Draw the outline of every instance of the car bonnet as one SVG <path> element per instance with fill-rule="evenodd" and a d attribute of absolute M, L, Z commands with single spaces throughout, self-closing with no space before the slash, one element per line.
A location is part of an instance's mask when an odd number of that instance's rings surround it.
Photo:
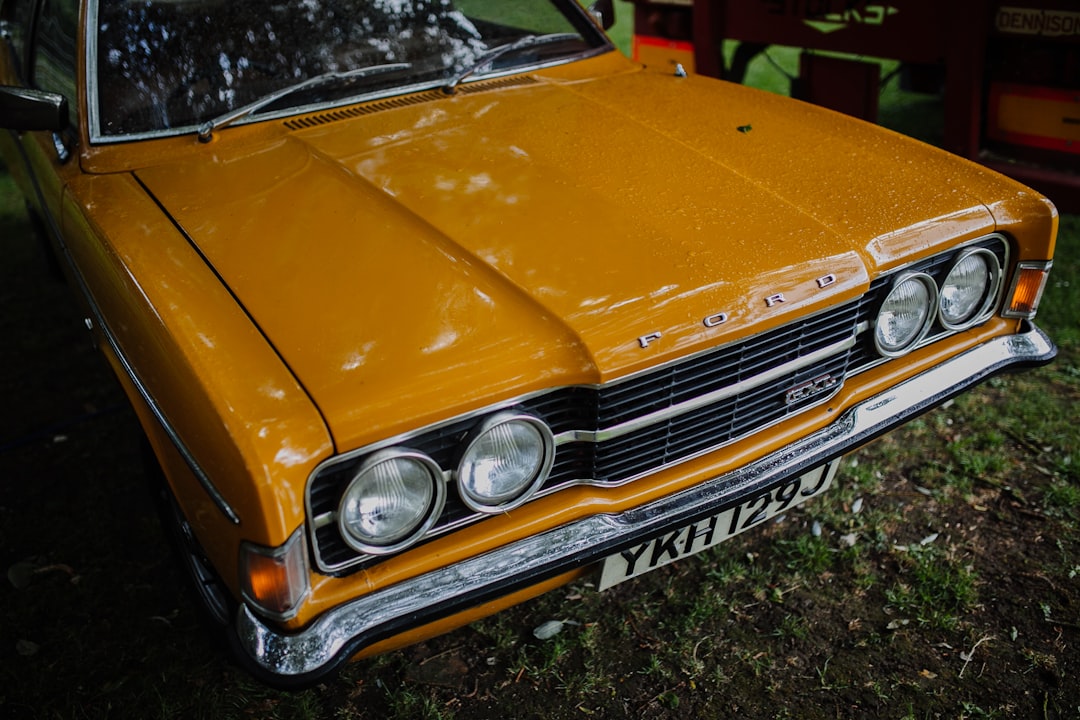
<path fill-rule="evenodd" d="M 873 274 L 955 239 L 993 230 L 993 219 L 974 194 L 994 187 L 980 172 L 901 137 L 811 106 L 713 81 L 633 71 L 596 82 L 525 76 L 485 92 L 482 85 L 453 96 L 377 105 L 361 113 L 326 113 L 261 144 L 230 143 L 227 130 L 203 153 L 137 171 L 138 177 L 189 236 L 316 401 L 341 449 L 554 385 L 603 382 L 782 323 L 862 293 Z"/>

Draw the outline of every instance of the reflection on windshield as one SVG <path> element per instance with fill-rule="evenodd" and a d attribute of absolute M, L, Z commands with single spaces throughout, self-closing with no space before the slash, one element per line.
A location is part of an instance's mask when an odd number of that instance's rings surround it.
<path fill-rule="evenodd" d="M 355 97 L 440 84 L 475 65 L 490 50 L 528 35 L 566 33 L 562 42 L 541 44 L 480 66 L 480 72 L 547 63 L 573 57 L 604 42 L 584 26 L 576 7 L 568 13 L 552 0 L 298 0 L 277 3 L 254 0 L 101 0 L 97 20 L 98 123 L 101 136 L 186 130 L 310 78 L 388 63 L 411 63 L 408 72 L 349 76 L 340 83 L 319 84 L 260 108 L 262 112 L 343 102 Z"/>

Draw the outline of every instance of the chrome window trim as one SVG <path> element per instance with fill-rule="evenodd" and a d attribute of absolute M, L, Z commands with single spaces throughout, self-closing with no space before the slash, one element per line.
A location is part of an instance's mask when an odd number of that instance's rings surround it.
<path fill-rule="evenodd" d="M 84 30 L 84 46 L 85 50 L 84 65 L 87 109 L 89 144 L 96 144 L 100 135 L 100 121 L 98 113 L 98 88 L 96 67 L 97 49 L 98 5 L 100 0 L 90 0 L 87 6 Z"/>
<path fill-rule="evenodd" d="M 183 136 L 197 134 L 202 123 L 146 132 L 111 135 L 102 134 L 99 113 L 99 91 L 97 75 L 98 17 L 99 0 L 90 0 L 86 11 L 84 72 L 86 76 L 87 110 L 89 139 L 90 145 L 106 145 Z M 412 84 L 383 91 L 354 96 L 337 101 L 296 106 L 272 112 L 257 113 L 233 124 L 238 126 L 325 111 L 438 89 L 444 86 L 447 81 L 443 80 Z M 613 43 L 603 34 L 604 43 L 571 56 L 545 62 L 518 66 L 495 72 L 477 74 L 464 81 L 461 86 L 488 81 L 513 75 L 526 74 L 583 60 L 614 50 Z M 578 33 L 584 42 L 589 43 L 586 33 Z M 449 100 L 453 95 L 444 95 Z"/>

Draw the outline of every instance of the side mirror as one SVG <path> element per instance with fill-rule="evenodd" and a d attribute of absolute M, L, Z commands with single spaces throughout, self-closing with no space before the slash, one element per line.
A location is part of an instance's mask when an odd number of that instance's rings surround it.
<path fill-rule="evenodd" d="M 598 21 L 604 30 L 608 30 L 615 24 L 615 12 L 614 5 L 612 0 L 597 0 L 589 6 L 589 11 Z"/>
<path fill-rule="evenodd" d="M 18 131 L 49 131 L 58 132 L 66 128 L 69 123 L 68 101 L 60 94 L 10 86 L 0 86 L 0 128 Z"/>

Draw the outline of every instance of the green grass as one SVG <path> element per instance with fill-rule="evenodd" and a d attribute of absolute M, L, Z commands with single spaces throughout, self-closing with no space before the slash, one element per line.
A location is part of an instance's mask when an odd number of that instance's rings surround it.
<path fill-rule="evenodd" d="M 779 552 L 784 559 L 786 567 L 792 572 L 815 576 L 820 574 L 831 568 L 835 557 L 835 551 L 827 539 L 820 535 L 816 536 L 812 534 L 801 534 L 790 540 L 778 540 L 777 545 Z"/>
<path fill-rule="evenodd" d="M 1076 520 L 1080 518 L 1080 485 L 1066 478 L 1055 478 L 1043 491 L 1043 503 L 1048 513 Z"/>
<path fill-rule="evenodd" d="M 1039 321 L 1054 329 L 1055 341 L 1071 351 L 1064 364 L 1059 363 L 1059 370 L 1075 380 L 1080 372 L 1076 351 L 1080 344 L 1080 324 L 1077 313 L 1080 303 L 1080 270 L 1077 265 L 1077 252 L 1080 248 L 1080 215 L 1066 215 L 1061 218 L 1055 264 L 1049 279 L 1045 298 L 1039 309 Z"/>
<path fill-rule="evenodd" d="M 900 618 L 915 620 L 919 625 L 937 629 L 952 629 L 958 626 L 977 601 L 976 576 L 972 569 L 963 560 L 949 557 L 935 545 L 919 546 L 911 546 L 901 557 L 901 572 L 897 581 L 884 595 Z"/>

